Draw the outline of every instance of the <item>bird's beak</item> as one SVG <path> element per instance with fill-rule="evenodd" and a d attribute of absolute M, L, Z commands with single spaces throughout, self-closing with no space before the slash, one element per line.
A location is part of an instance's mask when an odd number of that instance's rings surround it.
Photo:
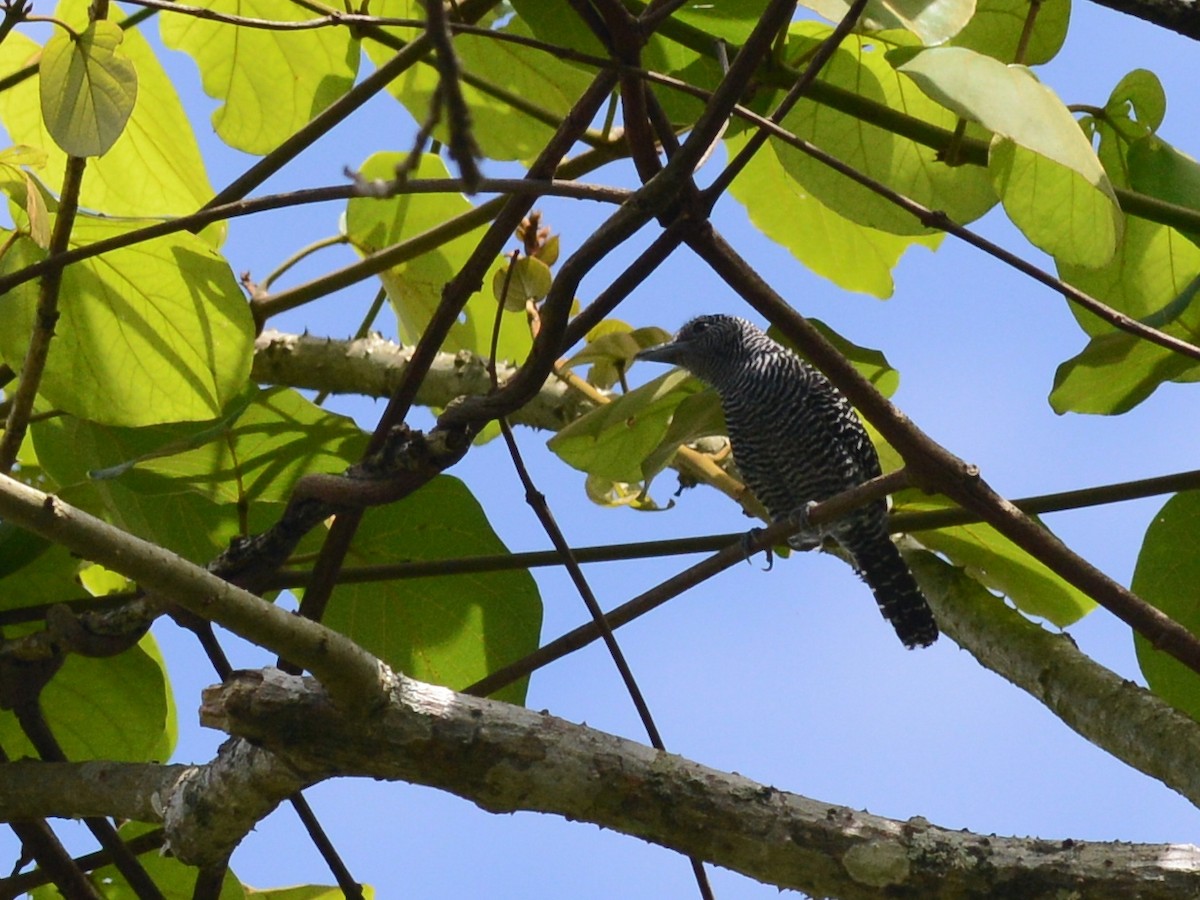
<path fill-rule="evenodd" d="M 635 356 L 635 360 L 644 360 L 672 364 L 678 364 L 678 355 L 681 348 L 677 343 L 672 341 L 641 350 Z"/>

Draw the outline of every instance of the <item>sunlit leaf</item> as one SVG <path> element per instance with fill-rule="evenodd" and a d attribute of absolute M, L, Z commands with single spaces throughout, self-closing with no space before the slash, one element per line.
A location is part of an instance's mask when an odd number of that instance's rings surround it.
<path fill-rule="evenodd" d="M 914 537 L 927 547 L 942 554 L 985 586 L 1006 596 L 1024 613 L 1044 618 L 1061 628 L 1073 623 L 1092 610 L 1096 603 L 990 526 L 979 523 L 915 532 Z M 895 496 L 895 510 L 918 511 L 945 508 L 945 505 L 912 490 Z"/>
<path fill-rule="evenodd" d="M 63 274 L 54 339 L 40 386 L 41 397 L 57 408 L 102 423 L 129 425 L 212 418 L 243 385 L 249 372 L 255 330 L 245 299 L 226 262 L 198 237 L 179 232 L 69 266 Z M 0 353 L 11 366 L 20 370 L 35 320 L 38 282 L 26 282 L 9 293 L 0 323 Z M 132 224 L 79 215 L 72 232 L 72 245 L 84 245 L 127 231 Z M 0 261 L 0 271 L 7 275 L 42 258 L 43 252 L 29 239 L 19 239 Z"/>
<path fill-rule="evenodd" d="M 145 37 L 137 29 L 126 32 L 120 49 L 135 64 L 138 75 L 137 101 L 121 135 L 103 157 L 89 159 L 79 198 L 82 207 L 117 216 L 145 216 L 176 215 L 193 212 L 213 195 L 197 143 L 174 86 Z M 47 159 L 38 176 L 57 192 L 67 156 L 48 134 L 39 109 L 37 79 L 26 79 L 0 93 L 0 118 L 13 141 L 40 149 Z M 14 72 L 35 59 L 40 47 L 18 32 L 11 32 L 0 45 L 0 72 Z M 80 28 L 87 22 L 87 4 L 66 3 L 55 13 Z M 214 242 L 223 232 L 223 226 L 212 226 L 203 233 Z"/>
<path fill-rule="evenodd" d="M 774 143 L 769 142 L 750 161 L 732 184 L 730 193 L 744 205 L 751 220 L 765 235 L 783 246 L 808 268 L 843 288 L 882 297 L 890 296 L 894 288 L 891 270 L 905 250 L 914 244 L 937 246 L 942 235 L 920 237 L 895 235 L 857 224 L 831 210 L 796 181 L 781 163 Z M 736 134 L 725 139 L 730 152 L 736 153 L 746 142 L 746 134 Z M 845 265 L 848 259 L 855 260 L 854 266 Z M 769 203 L 761 202 L 764 197 L 771 198 Z"/>
<path fill-rule="evenodd" d="M 166 900 L 188 900 L 196 894 L 196 883 L 201 874 L 201 869 L 183 863 L 156 847 L 137 856 L 138 863 L 150 878 Z M 110 864 L 96 869 L 91 875 L 93 882 L 102 886 L 102 896 L 107 900 L 139 900 L 139 894 L 130 886 L 116 865 Z M 248 896 L 262 897 L 266 895 L 250 894 L 245 891 L 231 868 L 227 868 L 224 873 L 220 891 L 213 900 L 243 900 Z M 125 822 L 119 829 L 120 840 L 127 842 L 160 826 L 137 822 Z M 33 900 L 61 900 L 61 894 L 51 887 L 37 889 L 32 893 Z"/>
<path fill-rule="evenodd" d="M 551 136 L 556 126 L 591 82 L 590 72 L 545 51 L 477 35 L 462 34 L 455 36 L 454 45 L 465 80 L 460 86 L 472 120 L 472 135 L 488 158 L 501 160 L 532 159 Z M 430 100 L 438 85 L 438 73 L 430 59 L 405 71 L 388 88 L 419 122 L 428 118 Z M 410 0 L 385 0 L 371 3 L 373 15 L 424 18 L 424 9 Z M 364 45 L 368 56 L 378 65 L 395 55 L 393 49 L 368 39 Z M 528 37 L 531 32 L 524 18 L 516 15 L 496 30 Z M 551 5 L 545 7 L 558 26 L 574 18 Z M 449 138 L 444 118 L 434 130 L 434 136 L 444 141 Z M 414 29 L 388 29 L 404 40 L 413 40 Z M 491 87 L 487 91 L 477 86 L 480 80 Z M 561 44 L 561 35 L 556 33 L 551 42 Z"/>
<path fill-rule="evenodd" d="M 944 42 L 958 34 L 971 19 L 976 10 L 976 0 L 869 0 L 863 15 L 865 27 L 875 31 L 902 28 L 916 35 L 924 45 L 933 46 Z M 803 4 L 833 22 L 838 22 L 849 12 L 850 4 L 841 0 L 803 0 Z"/>
<path fill-rule="evenodd" d="M 222 102 L 212 116 L 213 127 L 226 144 L 249 153 L 266 154 L 353 86 L 360 55 L 357 41 L 351 28 L 323 28 L 300 30 L 278 30 L 234 27 L 195 16 L 164 11 L 159 16 L 160 33 L 165 46 L 188 53 L 199 67 L 206 94 Z M 313 12 L 288 0 L 198 0 L 196 6 L 230 14 L 276 21 L 295 21 L 315 18 Z"/>
<path fill-rule="evenodd" d="M 959 223 L 969 223 L 994 206 L 997 198 L 986 173 L 975 166 L 951 166 L 939 160 L 937 151 L 875 123 L 803 98 L 782 123 L 787 129 L 876 180 L 931 209 L 942 210 Z M 955 114 L 924 94 L 906 75 L 896 70 L 885 56 L 886 45 L 869 37 L 849 37 L 822 70 L 821 80 L 947 131 L 954 131 L 958 121 Z M 826 206 L 856 223 L 900 235 L 924 234 L 931 231 L 912 214 L 805 153 L 778 140 L 771 141 L 786 171 Z M 794 24 L 788 52 L 798 54 L 811 52 L 816 42 L 827 37 L 829 28 L 811 23 Z"/>
<path fill-rule="evenodd" d="M 701 388 L 699 383 L 684 371 L 676 369 L 591 411 L 559 431 L 547 444 L 550 448 L 573 467 L 611 481 L 631 483 L 643 480 L 642 461 L 659 445 L 666 433 L 672 413 L 684 399 Z"/>
<path fill-rule="evenodd" d="M 952 45 L 967 48 L 986 55 L 1005 63 L 1017 62 L 1017 51 L 1029 17 L 1035 16 L 1033 27 L 1027 38 L 1025 50 L 1020 62 L 1026 65 L 1044 64 L 1057 55 L 1066 37 L 1071 5 L 1070 0 L 1043 0 L 1037 4 L 1024 0 L 977 0 L 975 13 L 965 27 L 949 41 Z"/>
<path fill-rule="evenodd" d="M 133 110 L 137 95 L 137 75 L 133 63 L 118 49 L 125 34 L 117 24 L 106 20 L 96 20 L 75 36 L 60 30 L 48 41 L 43 51 L 39 71 L 42 116 L 55 142 L 68 154 L 79 157 L 100 156 L 109 150 L 122 133 Z"/>
<path fill-rule="evenodd" d="M 443 287 L 465 263 L 484 230 L 477 227 L 385 272 L 381 277 L 398 318 L 400 337 L 406 343 L 416 343 L 441 300 Z M 386 200 L 354 198 L 347 205 L 346 232 L 352 243 L 365 254 L 417 236 L 473 209 L 461 194 L 405 194 Z M 452 327 L 443 348 L 452 352 L 463 349 L 488 357 L 497 305 L 490 292 L 473 294 L 464 311 L 464 317 Z M 503 316 L 497 358 L 523 362 L 532 342 L 524 316 Z M 399 153 L 378 153 L 367 160 L 359 171 L 363 178 L 388 180 L 395 176 L 396 165 L 406 157 Z M 449 174 L 443 162 L 432 154 L 424 154 L 413 177 L 446 178 Z M 507 266 L 507 260 L 499 260 L 497 267 Z"/>
<path fill-rule="evenodd" d="M 66 756 L 73 761 L 104 759 L 135 762 L 165 761 L 173 750 L 175 738 L 175 717 L 162 659 L 152 635 L 145 635 L 137 645 L 115 656 L 96 658 L 71 653 L 40 694 L 40 704 L 50 728 Z M 10 711 L 0 711 L 0 743 L 11 758 L 38 756 Z M 5 588 L 22 588 L 6 579 Z M 77 586 L 75 597 L 84 594 Z"/>
<path fill-rule="evenodd" d="M 926 50 L 901 67 L 931 97 L 963 117 L 978 122 L 994 133 L 988 167 L 1007 213 L 1033 243 L 1062 261 L 1081 266 L 1100 266 L 1111 260 L 1121 234 L 1123 219 L 1111 185 L 1089 141 L 1064 104 L 1023 66 L 1005 65 L 989 57 L 963 48 L 951 47 Z"/>
<path fill-rule="evenodd" d="M 552 284 L 553 278 L 548 265 L 541 260 L 534 257 L 522 257 L 493 271 L 492 292 L 497 301 L 503 303 L 507 311 L 514 312 L 523 311 L 528 301 L 539 301 L 547 295 Z"/>

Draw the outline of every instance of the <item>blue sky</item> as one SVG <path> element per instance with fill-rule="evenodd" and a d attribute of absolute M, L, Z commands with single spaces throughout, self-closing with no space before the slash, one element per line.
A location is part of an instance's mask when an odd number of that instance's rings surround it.
<path fill-rule="evenodd" d="M 765 573 L 759 560 L 725 573 L 617 633 L 671 751 L 827 802 L 988 833 L 1099 840 L 1192 842 L 1200 829 L 1200 814 L 1187 801 L 1085 742 L 1031 698 L 982 668 L 948 639 L 925 651 L 906 652 L 879 616 L 868 591 L 845 565 L 829 557 L 799 553 Z M 971 463 L 1003 494 L 1012 497 L 1194 469 L 1200 394 L 1185 386 L 1167 385 L 1131 413 L 1115 418 L 1055 415 L 1046 401 L 1056 366 L 1086 342 L 1060 297 L 951 238 L 936 252 L 911 250 L 896 270 L 896 294 L 887 301 L 845 293 L 807 271 L 750 227 L 736 202 L 719 205 L 716 224 L 800 312 L 820 318 L 857 343 L 882 348 L 902 378 L 894 400 L 921 428 Z M 596 897 L 657 898 L 696 895 L 687 861 L 674 853 L 588 825 L 530 814 L 493 816 L 449 795 L 405 785 L 339 779 L 311 790 L 309 798 L 357 878 L 375 885 L 378 896 Z M 1076 4 L 1066 48 L 1038 74 L 1068 102 L 1102 104 L 1117 81 L 1132 68 L 1150 68 L 1163 82 L 1169 103 L 1161 135 L 1185 152 L 1200 153 L 1200 115 L 1191 106 L 1200 45 L 1092 4 Z M 748 525 L 731 503 L 711 491 L 687 491 L 673 511 L 653 515 L 594 507 L 583 496 L 583 477 L 544 450 L 545 435 L 521 430 L 521 448 L 570 541 L 579 545 L 730 531 Z M 597 644 L 535 675 L 527 703 L 571 720 L 640 740 L 643 734 L 610 660 Z M 332 182 L 373 152 L 410 146 L 412 122 L 383 97 L 259 192 Z M 681 250 L 619 312 L 627 322 L 673 328 L 700 311 L 743 311 L 737 299 L 691 255 Z M 1143 533 L 1162 499 L 1052 516 L 1046 521 L 1072 547 L 1127 585 Z M 289 809 L 281 809 L 246 839 L 232 861 L 241 879 L 260 886 L 332 880 Z M 302 244 L 335 232 L 340 209 L 328 206 L 232 223 L 226 251 L 235 270 L 263 275 Z M 514 551 L 548 547 L 498 442 L 476 450 L 455 470 L 476 492 L 501 536 Z M 204 761 L 224 737 L 195 725 L 198 689 L 214 680 L 195 643 L 164 622 L 155 629 L 171 664 L 183 733 L 177 759 Z M 1123 676 L 1139 679 L 1128 628 L 1100 610 L 1068 630 L 1084 650 Z M 688 564 L 678 560 L 594 565 L 586 570 L 603 605 L 614 606 Z M 342 338 L 352 330 L 375 290 L 368 283 L 271 324 Z M 248 162 L 211 138 L 194 68 L 186 58 L 170 54 L 218 188 Z M 544 638 L 552 638 L 587 619 L 582 604 L 561 572 L 537 573 L 545 604 Z M 569 252 L 605 211 L 547 202 L 539 206 Z M 709 870 L 719 898 L 774 898 L 778 891 L 722 870 Z M 581 298 L 593 297 L 645 241 L 643 235 L 584 281 Z M 1035 260 L 1042 258 L 995 212 L 978 227 L 989 236 Z M 345 399 L 333 405 L 371 429 L 383 404 Z M 333 252 L 295 271 L 292 284 L 340 263 Z M 241 647 L 235 664 L 258 667 L 270 657 Z M 0 834 L 0 859 L 16 858 L 12 836 Z M 669 471 L 654 488 L 661 500 L 675 489 Z"/>

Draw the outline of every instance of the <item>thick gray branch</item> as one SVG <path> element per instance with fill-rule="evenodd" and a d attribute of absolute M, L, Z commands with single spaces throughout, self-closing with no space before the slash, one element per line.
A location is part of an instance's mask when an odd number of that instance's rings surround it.
<path fill-rule="evenodd" d="M 254 381 L 323 391 L 391 397 L 402 377 L 414 348 L 404 348 L 376 335 L 353 341 L 289 334 L 267 329 L 258 339 L 251 377 Z M 443 408 L 459 396 L 484 396 L 492 390 L 484 359 L 465 351 L 456 354 L 440 353 L 419 387 L 416 402 L 425 407 Z M 556 432 L 594 405 L 555 377 L 547 380 L 535 398 L 510 416 L 513 422 Z M 505 361 L 498 366 L 497 375 L 501 386 L 516 374 L 517 367 Z"/>
<path fill-rule="evenodd" d="M 919 819 L 899 822 L 791 794 L 542 713 L 468 696 L 398 676 L 387 679 L 390 703 L 366 722 L 340 712 L 317 682 L 271 670 L 244 673 L 205 692 L 202 721 L 249 739 L 226 742 L 215 761 L 203 766 L 96 763 L 23 763 L 0 767 L 0 820 L 42 815 L 111 814 L 164 823 L 172 852 L 195 865 L 221 858 L 285 796 L 304 785 L 337 775 L 408 781 L 447 790 L 493 812 L 539 811 L 602 825 L 730 868 L 764 882 L 838 898 L 1013 896 L 1037 899 L 1081 895 L 1093 900 L 1193 896 L 1200 892 L 1200 850 L 1190 845 L 1132 845 L 985 836 L 939 828 Z"/>

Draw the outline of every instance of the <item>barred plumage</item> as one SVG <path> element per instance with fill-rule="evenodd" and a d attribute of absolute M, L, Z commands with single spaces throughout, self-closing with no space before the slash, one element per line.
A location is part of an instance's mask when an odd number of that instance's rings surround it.
<path fill-rule="evenodd" d="M 724 315 L 705 315 L 688 322 L 671 342 L 643 351 L 638 358 L 678 364 L 715 388 L 721 399 L 735 460 L 746 482 L 774 519 L 784 518 L 881 474 L 878 455 L 850 402 L 820 373 L 746 320 Z M 938 630 L 931 612 L 912 575 L 888 535 L 886 501 L 880 500 L 858 509 L 814 533 L 796 535 L 790 543 L 801 550 L 818 546 L 823 535 L 830 535 L 847 551 L 873 592 L 881 610 L 907 647 L 927 646 L 937 639 Z"/>

